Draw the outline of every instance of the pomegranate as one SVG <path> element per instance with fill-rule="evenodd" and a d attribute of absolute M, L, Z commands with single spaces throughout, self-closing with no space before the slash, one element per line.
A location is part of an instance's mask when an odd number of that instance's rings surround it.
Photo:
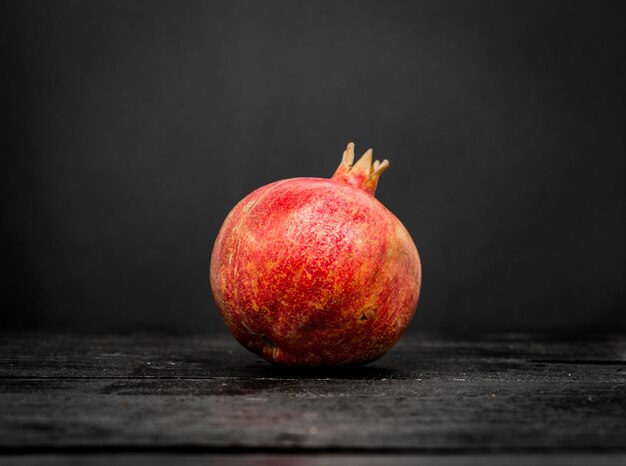
<path fill-rule="evenodd" d="M 421 266 L 417 250 L 411 237 L 401 222 L 374 197 L 379 177 L 389 164 L 387 160 L 372 162 L 371 148 L 354 164 L 354 144 L 350 143 L 344 152 L 342 162 L 331 179 L 297 178 L 278 181 L 257 189 L 238 203 L 228 215 L 217 237 L 211 258 L 210 271 L 211 287 L 219 312 L 233 335 L 244 347 L 272 363 L 290 366 L 329 367 L 365 364 L 382 356 L 396 343 L 410 322 L 417 304 L 421 281 Z"/>

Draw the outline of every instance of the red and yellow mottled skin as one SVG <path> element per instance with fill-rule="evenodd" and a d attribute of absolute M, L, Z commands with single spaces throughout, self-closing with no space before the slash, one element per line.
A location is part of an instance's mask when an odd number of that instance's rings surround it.
<path fill-rule="evenodd" d="M 273 363 L 290 366 L 333 367 L 367 363 L 380 357 L 394 345 L 410 322 L 417 304 L 421 281 L 421 266 L 416 247 L 402 223 L 373 196 L 379 175 L 388 167 L 388 161 L 372 163 L 371 149 L 354 165 L 353 144 L 349 144 L 341 164 L 332 179 L 302 178 L 282 180 L 263 187 L 246 196 L 228 215 L 218 235 L 211 258 L 210 273 L 211 288 L 218 308 L 231 333 L 244 347 Z"/>

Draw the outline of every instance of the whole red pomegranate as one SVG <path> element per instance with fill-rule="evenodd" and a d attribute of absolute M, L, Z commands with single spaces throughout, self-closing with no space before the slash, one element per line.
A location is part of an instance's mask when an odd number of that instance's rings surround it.
<path fill-rule="evenodd" d="M 240 201 L 228 215 L 216 239 L 210 266 L 210 282 L 216 304 L 226 324 L 234 336 L 243 346 L 272 363 L 291 366 L 332 367 L 367 363 L 381 357 L 395 344 L 410 322 L 417 304 L 421 281 L 421 265 L 415 245 L 402 223 L 373 196 L 380 175 L 389 165 L 387 160 L 372 163 L 371 148 L 354 164 L 354 144 L 350 143 L 344 153 L 342 162 L 331 179 L 307 178 L 286 179 L 261 187 Z"/>

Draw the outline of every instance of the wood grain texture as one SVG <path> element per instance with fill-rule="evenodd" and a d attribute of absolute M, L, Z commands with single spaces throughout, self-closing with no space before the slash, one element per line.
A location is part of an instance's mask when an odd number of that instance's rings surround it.
<path fill-rule="evenodd" d="M 216 454 L 246 451 L 257 454 L 300 452 L 401 454 L 450 453 L 622 453 L 626 451 L 626 339 L 617 336 L 581 341 L 519 335 L 495 336 L 472 340 L 425 338 L 404 339 L 389 355 L 368 367 L 338 372 L 295 372 L 273 367 L 243 350 L 230 337 L 84 336 L 33 334 L 0 338 L 0 450 L 3 454 L 90 452 L 111 453 L 181 451 Z"/>
<path fill-rule="evenodd" d="M 626 464 L 626 455 L 622 454 L 468 454 L 461 455 L 403 454 L 396 455 L 372 454 L 249 454 L 166 454 L 124 453 L 122 454 L 77 454 L 72 456 L 55 454 L 35 455 L 9 455 L 2 458 L 2 466 L 70 466 L 74 465 L 105 466 L 117 465 L 122 466 L 158 466 L 167 465 L 188 466 L 192 465 L 267 466 L 407 466 L 475 466 L 479 465 L 490 466 L 612 466 Z"/>

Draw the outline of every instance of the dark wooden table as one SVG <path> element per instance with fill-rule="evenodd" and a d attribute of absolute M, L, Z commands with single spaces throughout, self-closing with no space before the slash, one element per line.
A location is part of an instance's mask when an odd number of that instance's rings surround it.
<path fill-rule="evenodd" d="M 358 369 L 335 372 L 296 372 L 273 367 L 245 351 L 229 337 L 104 336 L 27 334 L 0 336 L 0 464 L 173 464 L 356 465 L 561 464 L 565 465 L 626 464 L 626 337 L 608 336 L 579 340 L 521 335 L 500 335 L 469 339 L 446 339 L 408 335 L 390 354 L 374 364 Z"/>

